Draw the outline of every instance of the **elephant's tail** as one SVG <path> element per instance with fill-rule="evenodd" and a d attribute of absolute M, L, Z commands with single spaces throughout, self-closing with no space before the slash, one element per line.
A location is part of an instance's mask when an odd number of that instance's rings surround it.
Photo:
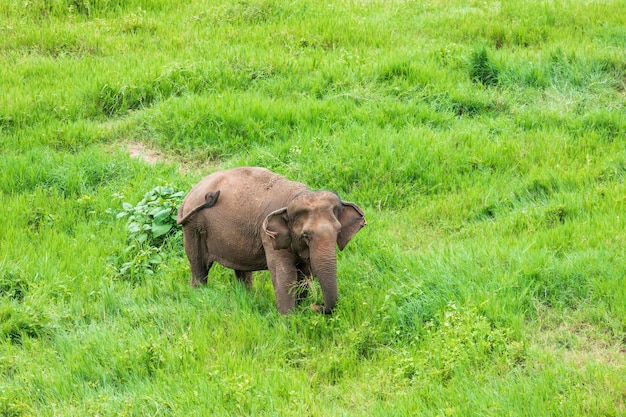
<path fill-rule="evenodd" d="M 182 204 L 178 212 L 177 225 L 183 226 L 187 223 L 192 216 L 201 210 L 212 207 L 216 204 L 221 190 L 219 190 L 215 192 L 208 191 L 205 195 L 205 202 L 202 204 L 192 209 L 190 212 L 183 216 L 183 206 Z"/>

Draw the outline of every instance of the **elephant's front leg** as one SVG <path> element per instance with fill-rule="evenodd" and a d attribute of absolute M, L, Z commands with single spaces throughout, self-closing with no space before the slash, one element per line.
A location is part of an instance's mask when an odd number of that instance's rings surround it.
<path fill-rule="evenodd" d="M 298 283 L 298 271 L 295 265 L 295 261 L 287 256 L 283 256 L 272 259 L 268 259 L 268 268 L 272 278 L 277 308 L 281 314 L 286 314 L 291 312 L 295 309 L 296 303 L 296 287 Z"/>

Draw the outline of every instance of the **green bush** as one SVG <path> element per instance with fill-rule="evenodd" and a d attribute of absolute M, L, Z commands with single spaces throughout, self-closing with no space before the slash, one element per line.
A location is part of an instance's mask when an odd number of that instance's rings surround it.
<path fill-rule="evenodd" d="M 168 237 L 176 232 L 176 222 L 178 209 L 185 195 L 183 191 L 176 191 L 172 186 L 157 186 L 146 194 L 142 200 L 134 206 L 129 203 L 123 203 L 123 210 L 117 214 L 117 218 L 127 218 L 127 222 L 126 227 L 129 233 L 129 239 L 140 244 L 146 244 L 149 246 L 161 246 Z"/>
<path fill-rule="evenodd" d="M 182 233 L 176 223 L 178 209 L 184 197 L 185 193 L 181 191 L 177 191 L 171 186 L 157 186 L 145 194 L 143 199 L 134 206 L 129 203 L 124 202 L 122 211 L 117 214 L 117 219 L 126 218 L 126 229 L 128 233 L 128 245 L 125 250 L 123 259 L 127 260 L 117 269 L 118 275 L 127 277 L 134 281 L 141 280 L 141 276 L 153 274 L 155 270 L 163 261 L 162 249 L 165 243 L 170 239 L 176 238 L 180 239 Z"/>

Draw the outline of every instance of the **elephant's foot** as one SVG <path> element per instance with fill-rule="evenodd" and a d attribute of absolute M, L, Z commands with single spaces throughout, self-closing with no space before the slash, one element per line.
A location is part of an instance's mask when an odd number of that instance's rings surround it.
<path fill-rule="evenodd" d="M 207 279 L 205 278 L 204 280 L 200 280 L 193 278 L 192 277 L 191 283 L 190 283 L 193 288 L 203 287 L 207 285 Z"/>

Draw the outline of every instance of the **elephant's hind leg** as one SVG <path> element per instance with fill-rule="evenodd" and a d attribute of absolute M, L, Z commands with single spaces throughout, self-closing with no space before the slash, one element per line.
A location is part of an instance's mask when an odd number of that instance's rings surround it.
<path fill-rule="evenodd" d="M 192 277 L 191 284 L 194 288 L 202 285 L 206 285 L 209 271 L 213 263 L 209 258 L 206 248 L 206 242 L 203 234 L 199 233 L 187 232 L 184 229 L 184 247 L 189 261 Z"/>
<path fill-rule="evenodd" d="M 253 278 L 253 272 L 251 271 L 247 271 L 235 270 L 235 275 L 237 279 L 238 280 L 244 284 L 248 290 L 250 290 L 252 286 Z"/>
<path fill-rule="evenodd" d="M 190 261 L 190 267 L 192 274 L 191 287 L 197 287 L 207 285 L 208 273 L 213 263 L 213 262 L 206 264 L 200 261 L 201 262 L 197 262 L 191 263 Z"/>

